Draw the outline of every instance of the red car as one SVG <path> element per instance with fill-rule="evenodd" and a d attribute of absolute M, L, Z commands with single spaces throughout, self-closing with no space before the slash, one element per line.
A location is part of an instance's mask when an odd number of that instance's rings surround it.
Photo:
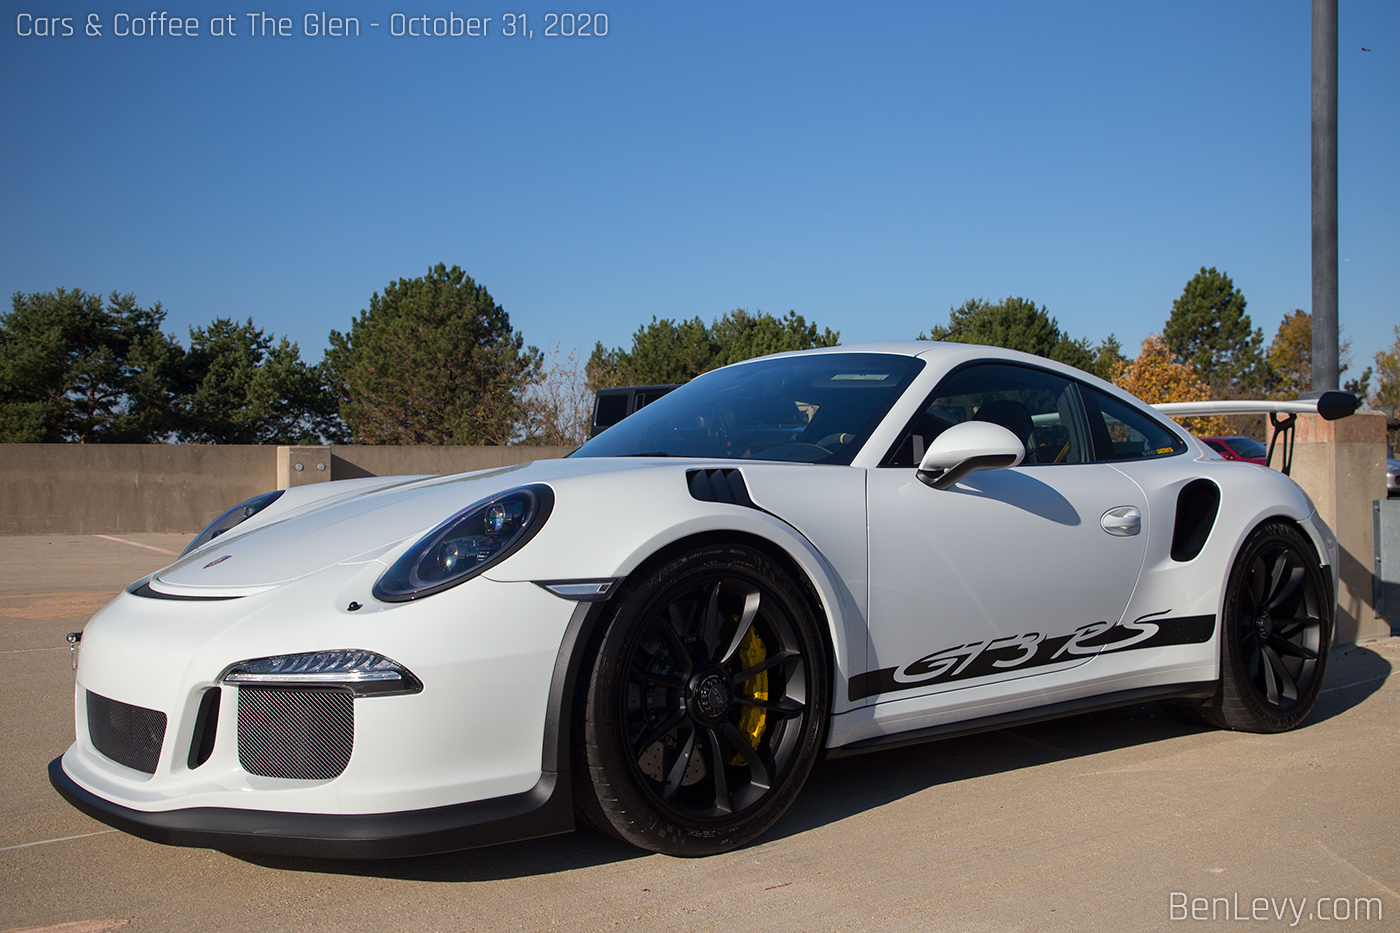
<path fill-rule="evenodd" d="M 1248 437 L 1236 436 L 1210 437 L 1200 439 L 1226 459 L 1245 461 L 1267 467 L 1268 449 L 1260 442 Z"/>

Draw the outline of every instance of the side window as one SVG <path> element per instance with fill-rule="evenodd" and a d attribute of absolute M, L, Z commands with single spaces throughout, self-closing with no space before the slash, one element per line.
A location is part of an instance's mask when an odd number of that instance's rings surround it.
<path fill-rule="evenodd" d="M 1123 402 L 1088 386 L 1080 386 L 1096 461 L 1121 461 L 1169 456 L 1184 451 L 1187 445 L 1180 438 L 1146 414 Z"/>
<path fill-rule="evenodd" d="M 1074 383 L 1064 377 L 1029 367 L 996 363 L 971 365 L 950 375 L 939 385 L 885 461 L 886 466 L 916 466 L 933 440 L 954 424 L 972 420 L 996 423 L 1012 431 L 1026 446 L 1025 464 L 1082 463 L 1089 459 Z"/>

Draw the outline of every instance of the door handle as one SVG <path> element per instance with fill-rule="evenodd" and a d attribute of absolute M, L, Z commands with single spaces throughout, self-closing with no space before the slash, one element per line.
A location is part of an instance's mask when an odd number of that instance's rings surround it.
<path fill-rule="evenodd" d="M 1101 526 L 1107 533 L 1117 536 L 1134 536 L 1140 532 L 1142 523 L 1141 514 L 1138 508 L 1131 506 L 1119 506 L 1106 511 L 1101 518 Z"/>

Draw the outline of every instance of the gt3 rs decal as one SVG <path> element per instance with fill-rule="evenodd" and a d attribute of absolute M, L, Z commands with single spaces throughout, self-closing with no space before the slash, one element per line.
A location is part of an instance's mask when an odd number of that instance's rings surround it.
<path fill-rule="evenodd" d="M 871 696 L 983 677 L 1015 670 L 1024 670 L 1098 654 L 1126 650 L 1203 643 L 1210 639 L 1215 629 L 1214 615 L 1173 618 L 1157 618 L 1165 612 L 1149 614 L 1133 621 L 1113 624 L 1101 621 L 1083 625 L 1070 634 L 1048 637 L 1040 633 L 1027 633 L 954 646 L 937 651 L 900 668 L 889 668 L 857 674 L 849 683 L 849 700 L 854 701 Z"/>

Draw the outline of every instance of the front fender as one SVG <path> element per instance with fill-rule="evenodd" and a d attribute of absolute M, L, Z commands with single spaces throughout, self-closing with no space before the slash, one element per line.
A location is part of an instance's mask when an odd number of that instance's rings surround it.
<path fill-rule="evenodd" d="M 756 537 L 779 549 L 797 566 L 817 593 L 833 647 L 836 711 L 843 709 L 846 679 L 864 669 L 866 646 L 865 627 L 864 498 L 863 471 L 841 468 L 829 473 L 810 465 L 757 464 L 740 466 L 758 507 L 697 500 L 689 494 L 686 471 L 719 466 L 690 460 L 649 469 L 553 478 L 556 503 L 547 524 L 528 546 L 487 573 L 488 578 L 502 582 L 627 577 L 656 553 L 692 537 L 731 534 Z M 800 489 L 804 484 L 783 475 L 793 473 L 827 492 L 825 496 L 809 496 L 810 510 L 784 496 L 780 489 Z M 843 520 L 822 520 L 816 514 L 845 516 Z M 723 469 L 735 469 L 734 462 L 723 462 Z"/>

